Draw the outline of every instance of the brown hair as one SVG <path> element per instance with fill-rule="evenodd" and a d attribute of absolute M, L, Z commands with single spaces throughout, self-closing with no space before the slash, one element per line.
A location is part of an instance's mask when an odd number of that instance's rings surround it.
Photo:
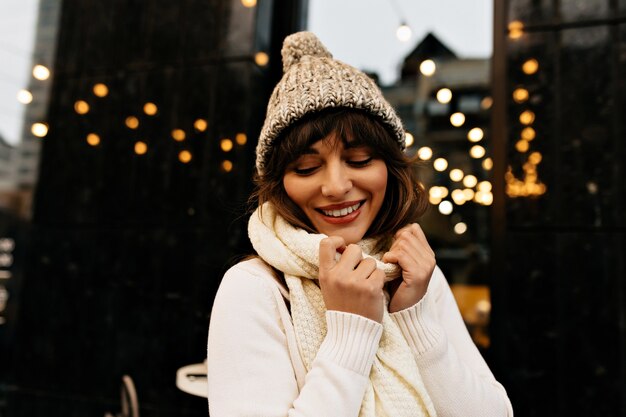
<path fill-rule="evenodd" d="M 408 223 L 414 222 L 425 212 L 427 205 L 426 193 L 417 180 L 413 161 L 404 154 L 390 132 L 376 118 L 360 110 L 344 108 L 330 109 L 307 115 L 286 129 L 276 141 L 266 166 L 264 175 L 255 175 L 256 188 L 249 201 L 256 206 L 269 202 L 275 207 L 278 213 L 290 223 L 311 232 L 316 232 L 305 214 L 288 196 L 283 185 L 283 177 L 287 166 L 296 159 L 315 142 L 334 133 L 344 143 L 356 141 L 371 148 L 375 157 L 382 159 L 387 166 L 388 178 L 384 201 L 378 214 L 365 236 L 380 235 L 393 233 Z"/>

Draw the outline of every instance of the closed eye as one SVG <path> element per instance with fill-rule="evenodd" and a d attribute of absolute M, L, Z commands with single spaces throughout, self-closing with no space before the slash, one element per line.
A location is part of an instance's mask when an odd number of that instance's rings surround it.
<path fill-rule="evenodd" d="M 357 160 L 348 160 L 347 163 L 352 166 L 358 168 L 368 166 L 366 165 L 370 164 L 373 159 L 373 157 L 369 157 L 369 158 Z"/>
<path fill-rule="evenodd" d="M 316 166 L 312 167 L 306 168 L 294 168 L 293 171 L 295 173 L 298 175 L 305 176 L 313 173 L 318 167 Z"/>

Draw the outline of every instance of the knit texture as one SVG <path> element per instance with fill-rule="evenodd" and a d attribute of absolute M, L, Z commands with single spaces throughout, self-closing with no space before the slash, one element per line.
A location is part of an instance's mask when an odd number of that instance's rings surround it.
<path fill-rule="evenodd" d="M 286 128 L 307 114 L 330 108 L 345 107 L 363 110 L 380 120 L 389 130 L 401 148 L 405 149 L 405 133 L 401 121 L 390 104 L 385 100 L 380 90 L 372 79 L 362 72 L 349 65 L 334 59 L 331 54 L 312 32 L 299 32 L 285 38 L 282 50 L 283 76 L 273 91 L 268 104 L 266 117 L 261 131 L 256 150 L 256 167 L 259 174 L 263 174 L 275 141 Z"/>
<path fill-rule="evenodd" d="M 319 252 L 319 242 L 327 236 L 320 234 L 312 234 L 293 226 L 278 214 L 270 203 L 266 203 L 252 214 L 248 228 L 249 236 L 254 248 L 262 259 L 284 273 L 290 296 L 291 312 L 298 345 L 305 367 L 309 371 L 327 332 L 325 314 L 326 310 L 321 291 L 314 281 L 318 278 Z M 361 408 L 360 417 L 408 417 L 435 416 L 436 412 L 422 381 L 417 365 L 411 351 L 398 326 L 386 310 L 383 317 L 383 332 L 370 373 L 370 383 L 366 391 Z M 384 250 L 376 249 L 380 243 L 375 239 L 365 239 L 359 243 L 365 256 L 374 258 L 390 280 L 399 276 L 400 271 L 396 265 L 380 262 Z"/>

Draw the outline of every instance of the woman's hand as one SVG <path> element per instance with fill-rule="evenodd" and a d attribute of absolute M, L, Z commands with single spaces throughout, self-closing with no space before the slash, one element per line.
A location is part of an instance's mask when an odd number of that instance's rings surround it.
<path fill-rule="evenodd" d="M 389 251 L 383 255 L 382 262 L 394 263 L 398 264 L 402 270 L 402 277 L 391 283 L 391 288 L 389 308 L 390 314 L 410 307 L 420 301 L 426 292 L 428 285 L 436 264 L 434 252 L 430 247 L 422 230 L 418 224 L 414 223 L 400 229 L 394 237 L 394 241 Z"/>
<path fill-rule="evenodd" d="M 327 309 L 357 314 L 381 323 L 384 310 L 384 297 L 383 288 L 385 280 L 385 273 L 376 267 L 376 262 L 372 259 L 363 259 L 361 247 L 353 244 L 346 246 L 343 237 L 332 236 L 321 240 L 319 248 L 319 282 L 325 304 Z M 342 253 L 340 259 L 336 260 L 337 251 Z"/>

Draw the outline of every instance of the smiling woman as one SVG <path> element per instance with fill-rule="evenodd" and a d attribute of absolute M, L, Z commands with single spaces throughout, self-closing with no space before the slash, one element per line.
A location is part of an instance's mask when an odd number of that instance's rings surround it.
<path fill-rule="evenodd" d="M 287 36 L 282 49 L 284 74 L 271 96 L 257 148 L 256 190 L 251 199 L 258 204 L 249 221 L 248 234 L 257 256 L 233 266 L 223 278 L 213 306 L 208 341 L 208 395 L 210 412 L 213 417 L 257 415 L 270 416 L 433 416 L 438 415 L 495 416 L 513 415 L 504 387 L 497 382 L 471 340 L 448 285 L 420 226 L 416 223 L 426 204 L 426 193 L 419 185 L 410 159 L 404 154 L 405 134 L 402 123 L 371 78 L 334 58 L 310 31 Z"/>

